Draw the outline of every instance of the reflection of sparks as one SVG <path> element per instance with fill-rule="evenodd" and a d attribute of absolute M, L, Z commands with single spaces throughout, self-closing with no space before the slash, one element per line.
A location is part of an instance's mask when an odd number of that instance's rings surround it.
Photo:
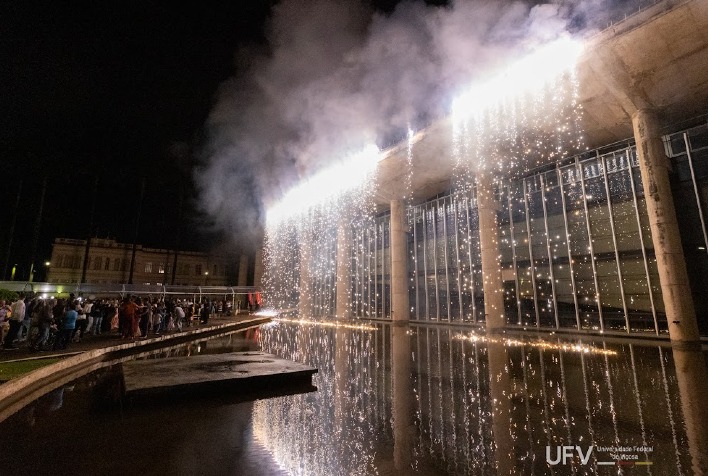
<path fill-rule="evenodd" d="M 274 317 L 278 316 L 279 312 L 274 310 L 262 310 L 257 312 L 253 315 L 259 316 L 266 317 Z"/>
<path fill-rule="evenodd" d="M 602 349 L 584 344 L 554 343 L 541 340 L 532 340 L 526 341 L 508 338 L 496 338 L 472 333 L 467 335 L 463 334 L 459 334 L 454 337 L 455 339 L 466 340 L 473 342 L 502 344 L 509 347 L 522 347 L 526 346 L 549 350 L 559 350 L 565 352 L 572 352 L 586 354 L 611 355 L 617 355 L 616 351 Z"/>
<path fill-rule="evenodd" d="M 274 321 L 277 322 L 283 322 L 291 324 L 295 324 L 309 326 L 329 327 L 367 331 L 377 331 L 376 327 L 364 325 L 340 323 L 341 322 L 319 321 L 300 319 L 295 319 L 279 318 Z"/>
<path fill-rule="evenodd" d="M 289 473 L 288 469 L 291 467 L 297 467 L 296 461 L 288 459 L 286 454 L 278 449 L 274 449 L 272 442 L 269 442 L 268 436 L 268 432 L 266 431 L 268 420 L 264 418 L 253 418 L 253 436 L 256 444 L 260 445 L 265 450 L 269 451 L 273 456 L 273 460 L 283 472 Z M 254 413 L 258 414 L 260 409 L 257 408 Z M 286 464 L 282 462 L 287 461 Z"/>
<path fill-rule="evenodd" d="M 378 389 L 378 380 L 370 377 L 386 371 L 385 366 L 378 364 L 377 333 L 351 332 L 339 333 L 336 329 L 311 326 L 307 327 L 285 324 L 276 329 L 272 328 L 259 334 L 259 341 L 264 351 L 317 368 L 319 372 L 313 376 L 313 383 L 317 388 L 316 392 L 255 401 L 252 422 L 254 439 L 269 453 L 284 473 L 297 475 L 328 476 L 334 474 L 377 474 L 374 458 L 377 453 L 374 444 L 379 435 L 379 412 L 386 398 Z"/>

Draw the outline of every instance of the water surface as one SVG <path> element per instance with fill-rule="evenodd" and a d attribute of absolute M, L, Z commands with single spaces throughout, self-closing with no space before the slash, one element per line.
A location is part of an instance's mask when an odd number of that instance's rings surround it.
<path fill-rule="evenodd" d="M 250 475 L 295 474 L 331 475 L 348 474 L 699 474 L 708 459 L 706 429 L 706 354 L 641 343 L 611 342 L 591 338 L 571 339 L 506 336 L 489 338 L 453 327 L 376 324 L 341 326 L 280 322 L 252 331 L 186 346 L 149 357 L 156 358 L 260 349 L 319 368 L 313 380 L 317 392 L 240 403 L 237 395 L 183 400 L 174 395 L 150 404 L 120 400 L 121 366 L 117 365 L 103 369 L 56 390 L 0 424 L 3 445 L 0 454 L 0 474 L 246 474 Z M 588 461 L 583 465 L 578 455 L 566 464 L 549 465 L 546 452 L 554 461 L 557 445 L 577 446 Z"/>

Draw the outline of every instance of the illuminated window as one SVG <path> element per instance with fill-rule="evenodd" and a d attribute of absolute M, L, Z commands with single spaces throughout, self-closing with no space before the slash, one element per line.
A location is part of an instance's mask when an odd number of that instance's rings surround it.
<path fill-rule="evenodd" d="M 152 262 L 147 262 L 145 263 L 144 272 L 147 273 L 152 273 Z"/>

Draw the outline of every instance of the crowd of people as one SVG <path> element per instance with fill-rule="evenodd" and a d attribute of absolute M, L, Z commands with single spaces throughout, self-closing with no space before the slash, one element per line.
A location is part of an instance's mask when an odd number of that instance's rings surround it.
<path fill-rule="evenodd" d="M 10 304 L 0 300 L 0 328 L 2 332 L 2 349 L 7 350 L 17 349 L 21 345 L 26 345 L 33 351 L 64 350 L 73 342 L 79 342 L 89 336 L 96 336 L 107 333 L 113 333 L 123 339 L 134 339 L 160 335 L 166 332 L 179 331 L 198 323 L 207 324 L 211 315 L 232 315 L 231 302 L 205 299 L 201 302 L 186 300 L 127 296 L 122 299 L 82 299 L 71 294 L 68 299 L 61 299 L 21 296 Z"/>

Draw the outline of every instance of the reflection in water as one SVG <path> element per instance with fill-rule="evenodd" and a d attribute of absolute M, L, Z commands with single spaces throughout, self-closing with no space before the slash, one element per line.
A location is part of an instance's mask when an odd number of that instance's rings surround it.
<path fill-rule="evenodd" d="M 706 405 L 708 396 L 705 354 L 652 346 L 607 343 L 602 341 L 565 342 L 560 339 L 524 342 L 514 339 L 458 338 L 459 332 L 446 327 L 377 325 L 377 332 L 362 332 L 340 326 L 336 328 L 282 323 L 262 330 L 261 337 L 262 350 L 319 367 L 314 383 L 319 392 L 256 402 L 254 409 L 254 434 L 284 469 L 295 474 L 596 474 L 706 474 Z M 587 465 L 582 465 L 578 456 L 566 465 L 550 466 L 546 460 L 546 446 L 554 450 L 557 445 L 579 446 L 584 455 L 593 446 Z M 626 453 L 628 460 L 617 466 L 615 461 L 623 456 L 609 450 L 616 446 L 646 448 Z"/>
<path fill-rule="evenodd" d="M 703 353 L 698 351 L 683 350 L 675 349 L 673 355 L 680 396 L 682 410 L 694 474 L 708 475 L 708 373 L 706 369 L 706 363 Z"/>
<path fill-rule="evenodd" d="M 460 339 L 456 328 L 446 326 L 370 324 L 376 330 L 280 323 L 244 334 L 228 336 L 143 356 L 153 358 L 259 349 L 317 367 L 316 392 L 245 403 L 234 403 L 231 397 L 178 401 L 164 400 L 145 406 L 120 400 L 123 383 L 120 364 L 91 373 L 39 399 L 0 425 L 3 442 L 23 442 L 12 450 L 0 451 L 0 474 L 247 474 L 251 475 L 294 474 L 330 475 L 334 474 L 425 475 L 594 474 L 707 475 L 708 422 L 708 379 L 704 353 L 649 345 L 610 344 L 600 339 L 584 338 L 582 342 L 564 341 L 557 337 L 524 343 L 513 339 Z M 586 466 L 577 455 L 568 464 L 548 465 L 546 453 L 556 456 L 556 445 L 578 446 L 584 455 L 592 445 Z M 639 459 L 624 461 L 632 465 L 616 466 L 615 446 L 643 446 L 649 449 L 632 453 Z M 143 450 L 126 457 L 119 441 Z M 48 456 L 39 460 L 36 448 L 47 448 Z"/>
<path fill-rule="evenodd" d="M 551 342 L 540 339 L 520 339 L 493 337 L 472 333 L 468 334 L 459 334 L 454 337 L 457 339 L 462 339 L 469 340 L 473 342 L 480 342 L 498 344 L 506 346 L 534 347 L 549 350 L 559 350 L 565 352 L 589 353 L 607 355 L 618 355 L 615 350 L 602 349 L 592 346 L 579 343 L 555 342 Z"/>
<path fill-rule="evenodd" d="M 414 391 L 411 376 L 412 361 L 411 357 L 410 330 L 408 326 L 397 325 L 391 327 L 392 341 L 392 357 L 391 361 L 393 378 L 393 421 L 394 447 L 394 465 L 396 470 L 400 472 L 411 471 L 413 459 L 414 440 L 416 436 Z"/>
<path fill-rule="evenodd" d="M 316 326 L 295 326 L 282 324 L 263 331 L 261 335 L 265 351 L 297 360 L 320 369 L 313 382 L 318 389 L 315 393 L 259 401 L 254 404 L 253 426 L 256 439 L 272 451 L 275 459 L 284 469 L 296 474 L 372 474 L 374 467 L 374 447 L 379 433 L 376 396 L 380 383 L 375 372 L 379 333 L 366 333 Z"/>
<path fill-rule="evenodd" d="M 279 317 L 279 318 L 275 319 L 274 323 L 281 322 L 300 325 L 303 326 L 313 326 L 328 327 L 348 329 L 367 331 L 374 331 L 378 329 L 375 326 L 359 324 L 353 324 L 337 321 L 320 321 L 308 319 L 292 319 Z"/>

